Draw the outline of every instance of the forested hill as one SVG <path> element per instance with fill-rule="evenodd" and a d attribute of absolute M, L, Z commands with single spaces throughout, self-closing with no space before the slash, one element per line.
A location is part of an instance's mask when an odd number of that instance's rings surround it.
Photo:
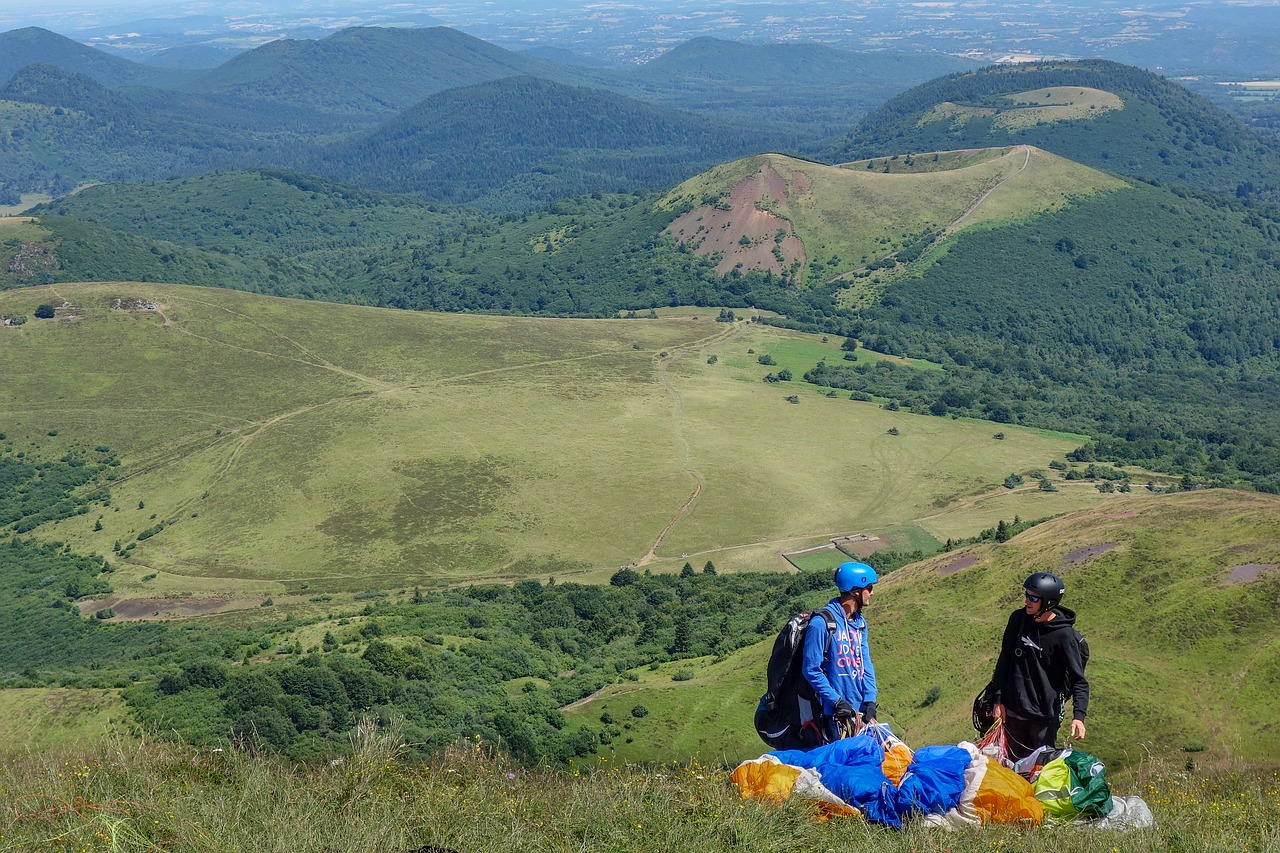
<path fill-rule="evenodd" d="M 613 71 L 598 76 L 601 82 L 628 94 L 695 111 L 737 117 L 755 114 L 790 130 L 804 130 L 816 142 L 845 133 L 852 119 L 864 114 L 905 89 L 941 75 L 976 68 L 975 62 L 957 57 L 889 51 L 854 52 L 819 44 L 747 44 L 705 36 L 681 44 L 642 66 L 623 72 Z M 817 153 L 820 146 L 816 145 L 803 153 Z"/>
<path fill-rule="evenodd" d="M 1266 201 L 1280 200 L 1280 143 L 1257 136 L 1239 120 L 1181 86 L 1141 69 L 1100 60 L 998 66 L 939 78 L 900 94 L 866 116 L 827 156 L 838 161 L 906 153 L 1026 143 L 1106 171 Z"/>
<path fill-rule="evenodd" d="M 170 86 L 187 76 L 185 72 L 168 69 L 155 69 L 108 54 L 42 28 L 28 27 L 0 33 L 0 85 L 5 82 L 22 68 L 33 63 L 51 64 L 69 72 L 85 74 L 104 86 Z"/>
<path fill-rule="evenodd" d="M 563 197 L 599 191 L 620 192 L 667 187 L 728 157 L 736 157 L 792 141 L 755 129 L 653 105 L 598 89 L 564 85 L 527 75 L 450 90 L 431 97 L 367 133 L 334 144 L 323 150 L 309 171 L 375 189 L 413 193 L 444 202 L 483 202 L 488 206 L 519 209 Z"/>
<path fill-rule="evenodd" d="M 521 74 L 533 74 L 551 79 L 571 81 L 583 79 L 566 66 L 516 54 L 453 29 L 438 27 L 424 29 L 360 27 L 345 29 L 319 41 L 280 40 L 240 55 L 183 87 L 188 91 L 229 95 L 253 101 L 304 104 L 321 111 L 382 116 L 409 107 L 436 92 Z"/>

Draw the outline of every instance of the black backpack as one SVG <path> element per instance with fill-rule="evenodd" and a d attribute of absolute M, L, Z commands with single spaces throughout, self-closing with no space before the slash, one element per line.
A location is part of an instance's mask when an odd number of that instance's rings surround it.
<path fill-rule="evenodd" d="M 767 689 L 760 701 L 755 716 L 755 726 L 762 740 L 773 749 L 809 749 L 823 743 L 825 739 L 822 729 L 822 704 L 802 673 L 804 638 L 810 622 L 816 617 L 827 624 L 827 649 L 835 628 L 825 612 L 820 612 L 796 614 L 787 621 L 777 636 L 767 667 Z"/>

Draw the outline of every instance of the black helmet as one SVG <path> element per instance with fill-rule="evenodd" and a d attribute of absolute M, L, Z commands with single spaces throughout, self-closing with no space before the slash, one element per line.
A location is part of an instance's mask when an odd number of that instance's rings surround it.
<path fill-rule="evenodd" d="M 1040 598 L 1042 602 L 1042 610 L 1048 610 L 1059 604 L 1065 593 L 1065 587 L 1063 581 L 1056 575 L 1044 572 L 1038 572 L 1029 576 L 1024 583 L 1024 589 Z"/>

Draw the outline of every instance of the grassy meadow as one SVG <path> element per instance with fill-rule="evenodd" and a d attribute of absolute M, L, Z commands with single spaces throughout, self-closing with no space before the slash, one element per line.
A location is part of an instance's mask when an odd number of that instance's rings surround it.
<path fill-rule="evenodd" d="M 276 299 L 236 292 L 171 286 L 109 283 L 53 286 L 0 293 L 0 310 L 30 315 L 39 303 L 67 304 L 53 321 L 33 321 L 0 334 L 2 361 L 24 367 L 6 374 L 0 398 L 0 426 L 14 452 L 53 458 L 76 448 L 107 446 L 121 458 L 109 504 L 37 530 L 38 536 L 67 541 L 83 553 L 123 551 L 112 584 L 123 598 L 194 599 L 253 606 L 269 595 L 298 597 L 470 580 L 554 575 L 604 581 L 617 566 L 646 558 L 658 569 L 676 569 L 691 556 L 731 570 L 785 567 L 779 554 L 828 537 L 930 516 L 929 525 L 973 534 L 1002 517 L 973 508 L 973 496 L 995 492 L 1008 472 L 1042 468 L 1084 439 L 1005 427 L 1003 440 L 992 440 L 992 425 L 884 411 L 874 404 L 827 396 L 798 377 L 821 358 L 839 359 L 838 341 L 745 323 L 714 323 L 714 311 L 656 320 L 565 320 L 430 314 Z M 1125 498 L 1064 490 L 1058 495 L 1003 496 L 998 512 L 1027 518 Z M 793 382 L 765 384 L 765 373 L 791 368 Z M 965 520 L 948 526 L 938 521 L 953 504 Z M 112 310 L 115 298 L 135 300 L 139 308 Z M 767 351 L 779 367 L 757 363 Z"/>
<path fill-rule="evenodd" d="M 891 853 L 935 849 L 966 853 L 996 850 L 1064 853 L 1104 850 L 1120 853 L 1199 850 L 1270 851 L 1280 842 L 1280 778 L 1273 772 L 1188 772 L 1182 767 L 1152 760 L 1114 779 L 1112 789 L 1142 795 L 1155 814 L 1154 828 L 1124 832 L 1072 826 L 1051 828 L 992 827 L 949 833 L 911 825 L 897 833 L 850 818 L 819 820 L 812 807 L 796 799 L 781 806 L 739 799 L 723 767 L 697 762 L 651 766 L 526 770 L 495 757 L 484 743 L 466 742 L 427 765 L 401 762 L 390 735 L 379 732 L 359 740 L 355 756 L 340 765 L 303 768 L 233 750 L 215 752 L 109 738 L 90 750 L 64 755 L 25 756 L 0 764 L 0 790 L 15 806 L 0 812 L 0 848 L 9 850 L 138 851 L 143 850 L 362 853 L 366 851 L 611 850 L 621 851 L 871 849 Z"/>

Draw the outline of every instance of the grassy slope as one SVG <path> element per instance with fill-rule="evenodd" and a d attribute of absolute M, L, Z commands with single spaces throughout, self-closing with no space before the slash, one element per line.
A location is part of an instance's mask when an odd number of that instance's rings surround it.
<path fill-rule="evenodd" d="M 1224 585 L 1231 568 L 1242 564 L 1280 564 L 1280 498 L 1243 492 L 1213 491 L 1164 496 L 1117 513 L 1112 509 L 1082 512 L 1032 529 L 1004 544 L 962 548 L 980 559 L 973 567 L 942 577 L 937 571 L 956 558 L 945 554 L 895 572 L 880 583 L 870 616 L 883 716 L 915 746 L 971 738 L 971 699 L 988 680 L 1007 613 L 1019 604 L 1021 580 L 1033 570 L 1060 572 L 1093 654 L 1088 670 L 1093 690 L 1086 747 L 1112 765 L 1132 765 L 1152 754 L 1174 756 L 1187 744 L 1205 744 L 1196 761 L 1272 765 L 1280 760 L 1280 744 L 1274 736 L 1280 717 L 1272 696 L 1280 676 L 1280 622 L 1273 605 L 1280 595 L 1280 572 L 1273 571 L 1246 585 Z M 631 725 L 611 753 L 624 760 L 666 757 L 672 744 L 708 759 L 738 760 L 766 750 L 751 732 L 751 716 L 771 641 L 741 651 L 721 662 L 698 661 L 693 681 L 671 682 L 674 666 L 642 674 L 641 682 L 611 686 L 572 714 L 594 722 L 605 705 Z M 1110 543 L 1115 549 L 1074 565 L 1064 558 L 1079 548 Z M 941 687 L 941 699 L 927 708 L 919 707 L 932 686 Z M 644 704 L 652 713 L 639 720 L 628 715 L 634 704 Z"/>
<path fill-rule="evenodd" d="M 1122 778 L 1109 774 L 1117 794 L 1141 793 L 1156 814 L 1154 829 L 1117 833 L 1070 826 L 1039 830 L 997 826 L 945 835 L 917 825 L 895 833 L 854 820 L 816 820 L 812 807 L 796 800 L 783 806 L 740 800 L 721 768 L 693 762 L 686 766 L 523 770 L 490 757 L 485 745 L 468 742 L 427 767 L 399 762 L 380 736 L 358 757 L 338 766 L 305 768 L 232 750 L 220 753 L 155 744 L 107 743 L 66 756 L 22 756 L 0 765 L 0 788 L 15 799 L 15 808 L 0 812 L 0 834 L 12 849 L 66 848 L 75 849 L 361 853 L 373 850 L 547 851 L 600 850 L 654 853 L 678 850 L 874 850 L 886 853 L 941 849 L 964 853 L 1008 849 L 1039 853 L 1074 853 L 1104 849 L 1119 853 L 1218 849 L 1271 851 L 1275 847 L 1280 785 L 1275 775 L 1262 773 L 1190 774 L 1168 765 L 1147 766 Z"/>
<path fill-rule="evenodd" d="M 971 152 L 941 152 L 937 162 L 928 154 L 918 154 L 896 166 L 886 161 L 863 161 L 835 167 L 778 155 L 765 155 L 732 162 L 707 171 L 674 188 L 659 204 L 672 208 L 697 205 L 697 214 L 710 215 L 712 208 L 703 199 L 724 197 L 737 184 L 762 171 L 782 176 L 788 186 L 785 197 L 765 201 L 766 209 L 791 222 L 811 264 L 815 259 L 828 265 L 822 276 L 827 280 L 853 271 L 900 248 L 925 231 L 937 231 L 955 225 L 956 232 L 985 223 L 1013 221 L 1062 208 L 1070 199 L 1123 188 L 1121 181 L 1035 148 L 1016 146 L 977 157 Z M 962 222 L 958 222 L 978 200 L 982 201 Z"/>
<path fill-rule="evenodd" d="M 1005 428 L 1006 441 L 992 441 L 990 425 L 909 415 L 759 380 L 767 370 L 747 350 L 776 350 L 778 364 L 799 373 L 837 345 L 760 326 L 716 324 L 707 311 L 698 320 L 574 321 L 425 314 L 273 299 L 229 291 L 132 284 L 57 285 L 0 294 L 0 309 L 31 314 L 38 302 L 70 300 L 79 314 L 25 324 L 0 336 L 4 362 L 25 366 L 5 382 L 0 414 L 11 441 L 39 438 L 44 453 L 78 445 L 108 444 L 124 461 L 111 505 L 40 531 L 100 554 L 159 522 L 171 522 L 163 532 L 138 543 L 113 582 L 118 591 L 147 596 L 238 592 L 251 595 L 388 588 L 466 578 L 580 573 L 603 580 L 616 565 L 643 556 L 702 481 L 700 498 L 659 547 L 657 568 L 679 567 L 688 551 L 730 570 L 780 567 L 778 552 L 859 528 L 935 515 L 957 498 L 994 489 L 1009 471 L 1041 468 L 1081 439 Z M 161 311 L 110 311 L 105 303 L 122 294 L 156 299 Z M 976 530 L 995 524 L 998 514 L 979 520 L 962 500 Z M 1062 510 L 1081 499 L 1064 489 Z M 787 393 L 802 393 L 800 406 L 784 402 Z"/>
<path fill-rule="evenodd" d="M 34 752 L 85 748 L 96 742 L 112 728 L 112 723 L 128 720 L 129 713 L 116 690 L 103 690 L 54 688 L 0 689 L 0 741 L 9 744 L 20 744 Z"/>

